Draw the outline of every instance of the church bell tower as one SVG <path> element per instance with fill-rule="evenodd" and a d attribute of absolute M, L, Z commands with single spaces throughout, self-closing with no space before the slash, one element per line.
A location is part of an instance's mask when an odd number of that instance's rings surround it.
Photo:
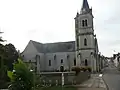
<path fill-rule="evenodd" d="M 90 8 L 87 0 L 83 0 L 82 6 L 80 12 L 77 12 L 75 19 L 75 35 L 76 41 L 75 39 L 76 45 L 76 53 L 77 65 L 80 66 L 87 66 L 91 67 L 94 72 L 96 69 L 94 53 L 95 51 L 95 41 L 94 37 L 95 39 L 93 24 L 93 17 L 94 19 L 92 12 L 92 8 Z"/>

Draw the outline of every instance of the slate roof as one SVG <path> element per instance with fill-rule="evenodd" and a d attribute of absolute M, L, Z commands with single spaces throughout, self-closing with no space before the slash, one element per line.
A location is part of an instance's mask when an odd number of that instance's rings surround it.
<path fill-rule="evenodd" d="M 83 0 L 82 9 L 83 10 L 84 9 L 89 10 L 89 5 L 87 0 Z"/>
<path fill-rule="evenodd" d="M 64 42 L 50 43 L 43 44 L 38 42 L 34 41 L 31 40 L 34 46 L 38 51 L 38 52 L 43 53 L 49 53 L 62 52 L 71 52 L 75 51 L 75 41 Z"/>
<path fill-rule="evenodd" d="M 30 40 L 33 44 L 35 48 L 36 48 L 38 52 L 44 53 L 44 48 L 43 44 L 35 41 Z"/>

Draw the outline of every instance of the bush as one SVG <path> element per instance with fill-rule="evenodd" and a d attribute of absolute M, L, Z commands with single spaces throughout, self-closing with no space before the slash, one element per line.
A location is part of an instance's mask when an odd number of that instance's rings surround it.
<path fill-rule="evenodd" d="M 80 67 L 81 69 L 81 71 L 86 72 L 87 71 L 91 72 L 92 71 L 91 67 L 86 66 L 84 67 Z"/>
<path fill-rule="evenodd" d="M 80 67 L 81 69 L 81 71 L 85 71 L 85 68 L 84 67 Z"/>
<path fill-rule="evenodd" d="M 81 70 L 80 67 L 72 67 L 72 71 L 75 71 L 76 72 L 76 76 Z"/>
<path fill-rule="evenodd" d="M 91 72 L 92 71 L 91 67 L 87 66 L 83 66 L 81 67 L 72 67 L 72 71 L 75 71 L 77 75 L 80 71 L 86 72 L 87 71 Z"/>
<path fill-rule="evenodd" d="M 92 71 L 91 67 L 88 67 L 88 71 L 91 72 Z"/>
<path fill-rule="evenodd" d="M 9 77 L 11 81 L 9 86 L 9 90 L 32 90 L 32 88 L 34 85 L 34 80 L 35 76 L 34 76 L 33 72 L 31 72 L 25 63 L 22 63 L 24 62 L 20 59 L 19 58 L 17 63 L 15 63 L 13 67 L 14 67 L 14 71 L 9 71 L 7 72 L 8 76 Z"/>

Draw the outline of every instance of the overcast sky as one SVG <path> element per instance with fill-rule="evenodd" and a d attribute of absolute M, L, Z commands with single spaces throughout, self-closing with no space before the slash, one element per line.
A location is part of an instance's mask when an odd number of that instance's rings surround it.
<path fill-rule="evenodd" d="M 67 41 L 75 40 L 75 31 L 74 18 L 76 15 L 77 11 L 80 11 L 82 3 L 82 0 L 0 0 L 0 25 L 1 31 L 4 31 L 3 38 L 7 40 L 7 43 L 11 43 L 15 45 L 15 47 L 21 51 L 23 51 L 27 44 L 28 44 L 29 40 L 32 40 L 37 41 L 43 43 Z M 120 9 L 119 11 L 120 5 L 119 6 L 120 0 L 88 0 L 90 7 L 92 6 L 93 10 L 94 20 L 94 29 L 97 36 L 99 45 L 99 49 L 102 53 L 103 55 L 110 56 L 113 54 L 113 50 L 116 50 L 116 52 L 120 51 Z"/>

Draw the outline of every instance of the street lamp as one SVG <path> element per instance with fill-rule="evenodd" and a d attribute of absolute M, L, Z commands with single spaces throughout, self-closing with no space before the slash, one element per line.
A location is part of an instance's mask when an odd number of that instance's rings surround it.
<path fill-rule="evenodd" d="M 34 87 L 33 85 L 34 90 L 35 90 L 35 73 L 32 71 L 35 71 L 31 69 L 30 72 L 33 72 L 33 76 L 34 82 Z"/>

